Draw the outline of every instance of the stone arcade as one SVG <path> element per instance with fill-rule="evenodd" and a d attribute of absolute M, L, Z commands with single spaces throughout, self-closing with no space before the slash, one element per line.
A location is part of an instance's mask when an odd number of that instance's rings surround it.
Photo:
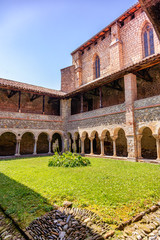
<path fill-rule="evenodd" d="M 154 27 L 138 2 L 105 28 L 72 52 L 73 65 L 61 70 L 61 91 L 53 90 L 27 84 L 4 79 L 0 79 L 0 156 L 4 156 L 34 154 L 51 153 L 54 151 L 53 146 L 56 141 L 59 146 L 59 151 L 69 150 L 85 154 L 93 154 L 115 158 L 125 158 L 136 161 L 143 159 L 154 159 L 154 161 L 160 161 L 160 43 L 156 33 Z"/>

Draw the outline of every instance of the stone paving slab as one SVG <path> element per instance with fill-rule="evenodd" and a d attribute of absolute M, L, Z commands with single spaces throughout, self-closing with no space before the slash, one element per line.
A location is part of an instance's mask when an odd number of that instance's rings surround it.
<path fill-rule="evenodd" d="M 0 240 L 25 240 L 25 239 L 14 225 L 11 220 L 6 217 L 0 209 Z"/>
<path fill-rule="evenodd" d="M 125 228 L 118 236 L 115 236 L 109 239 L 120 240 L 160 240 L 160 210 L 159 208 L 156 212 L 152 212 L 144 216 L 143 217 L 140 221 L 132 223 L 132 224 L 126 227 Z"/>

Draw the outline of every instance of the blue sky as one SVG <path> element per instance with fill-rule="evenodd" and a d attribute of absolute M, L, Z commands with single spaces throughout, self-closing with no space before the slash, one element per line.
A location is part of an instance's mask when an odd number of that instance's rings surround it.
<path fill-rule="evenodd" d="M 132 0 L 82 0 L 80 1 L 72 0 L 0 0 L 0 78 L 4 78 L 55 89 L 60 89 L 60 69 L 64 68 L 72 64 L 71 52 L 102 29 L 119 16 L 131 6 L 138 1 Z"/>

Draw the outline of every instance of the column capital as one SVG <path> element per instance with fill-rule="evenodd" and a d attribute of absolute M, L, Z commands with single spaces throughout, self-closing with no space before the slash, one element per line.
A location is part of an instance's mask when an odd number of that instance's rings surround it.
<path fill-rule="evenodd" d="M 84 142 L 85 138 L 86 137 L 80 137 L 81 141 Z"/>
<path fill-rule="evenodd" d="M 143 135 L 142 134 L 138 134 L 137 137 L 137 141 L 141 141 L 141 139 Z"/>
<path fill-rule="evenodd" d="M 110 136 L 114 142 L 118 137 L 118 135 L 114 135 L 116 136 Z"/>
<path fill-rule="evenodd" d="M 160 138 L 159 134 L 152 134 L 153 136 L 156 140 L 160 140 Z"/>

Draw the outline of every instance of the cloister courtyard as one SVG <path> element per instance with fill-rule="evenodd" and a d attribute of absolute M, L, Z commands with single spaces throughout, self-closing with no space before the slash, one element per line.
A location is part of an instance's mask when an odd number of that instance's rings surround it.
<path fill-rule="evenodd" d="M 148 208 L 156 203 L 160 198 L 160 174 L 159 176 L 160 165 L 145 163 L 139 163 L 120 160 L 114 160 L 99 158 L 90 158 L 91 165 L 86 167 L 69 168 L 57 167 L 48 167 L 48 162 L 51 156 L 16 159 L 0 160 L 0 167 L 1 171 L 0 178 L 0 203 L 3 208 L 10 215 L 19 223 L 21 227 L 26 227 L 31 221 L 40 216 L 53 209 L 54 205 L 62 206 L 63 202 L 66 200 L 73 202 L 73 207 L 90 210 L 96 214 L 107 223 L 115 227 L 120 223 L 129 219 L 136 214 Z"/>

